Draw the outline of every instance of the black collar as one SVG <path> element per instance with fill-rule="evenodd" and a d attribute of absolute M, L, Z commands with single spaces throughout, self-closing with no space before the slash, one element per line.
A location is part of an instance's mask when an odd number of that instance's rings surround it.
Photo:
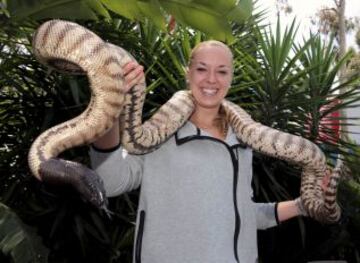
<path fill-rule="evenodd" d="M 245 144 L 237 139 L 236 136 L 231 127 L 229 127 L 228 133 L 226 138 L 224 142 L 215 138 L 205 131 L 200 129 L 194 125 L 191 121 L 187 121 L 184 126 L 176 132 L 175 137 L 177 145 L 180 145 L 194 139 L 206 139 L 215 140 L 224 143 L 230 147 L 232 148 L 239 147 L 243 148 L 247 148 L 246 144 Z"/>

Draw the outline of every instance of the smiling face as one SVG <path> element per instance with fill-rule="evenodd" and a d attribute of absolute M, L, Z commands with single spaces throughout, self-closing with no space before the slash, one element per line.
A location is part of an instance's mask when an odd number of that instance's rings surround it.
<path fill-rule="evenodd" d="M 197 108 L 218 109 L 230 86 L 232 79 L 232 56 L 231 52 L 227 46 L 221 43 L 215 42 L 203 42 L 193 51 L 187 75 L 188 83 L 196 104 Z"/>

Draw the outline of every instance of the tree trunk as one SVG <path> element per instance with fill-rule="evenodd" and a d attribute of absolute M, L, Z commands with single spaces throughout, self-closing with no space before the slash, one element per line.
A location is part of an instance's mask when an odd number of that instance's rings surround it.
<path fill-rule="evenodd" d="M 338 17 L 338 31 L 338 35 L 339 49 L 338 58 L 342 58 L 345 54 L 346 50 L 346 39 L 345 16 L 345 0 L 337 0 L 339 1 L 334 0 L 337 7 Z M 347 113 L 345 109 L 344 109 L 340 111 L 340 112 L 343 124 L 344 125 L 340 125 L 341 129 L 340 130 L 340 135 L 341 139 L 348 141 L 348 129 L 346 121 Z M 346 74 L 346 64 L 344 63 L 339 70 L 339 82 L 341 83 L 345 82 Z M 343 87 L 340 91 L 341 94 L 346 92 L 346 87 Z"/>
<path fill-rule="evenodd" d="M 339 0 L 337 4 L 338 4 L 338 8 L 339 26 L 339 30 L 338 34 L 339 38 L 339 58 L 343 57 L 345 55 L 346 49 L 346 42 L 345 13 L 345 0 Z M 345 81 L 345 77 L 346 65 L 344 64 L 340 69 L 340 73 L 339 78 L 341 83 Z M 344 91 L 343 91 L 341 92 L 346 92 Z"/>

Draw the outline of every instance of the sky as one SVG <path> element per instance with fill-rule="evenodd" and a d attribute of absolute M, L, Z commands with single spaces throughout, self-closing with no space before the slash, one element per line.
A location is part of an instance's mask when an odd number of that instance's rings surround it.
<path fill-rule="evenodd" d="M 295 15 L 299 24 L 299 29 L 297 37 L 298 37 L 299 41 L 302 39 L 302 35 L 308 36 L 311 26 L 310 19 L 315 16 L 316 12 L 322 7 L 334 7 L 334 0 L 288 0 L 289 5 L 292 7 L 292 13 L 288 15 L 281 14 L 281 21 L 285 24 L 290 25 Z M 276 0 L 259 0 L 259 6 L 260 6 L 269 10 L 268 19 L 272 24 L 276 25 Z M 360 16 L 360 0 L 346 0 L 345 15 L 348 17 Z M 347 36 L 347 45 L 356 47 L 354 40 L 354 34 Z"/>

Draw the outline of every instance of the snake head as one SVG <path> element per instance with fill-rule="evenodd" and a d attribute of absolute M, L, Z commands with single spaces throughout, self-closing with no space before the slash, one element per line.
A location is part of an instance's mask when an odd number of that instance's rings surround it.
<path fill-rule="evenodd" d="M 79 177 L 74 182 L 74 186 L 78 191 L 81 195 L 84 200 L 89 202 L 99 209 L 103 209 L 107 207 L 108 203 L 104 186 L 102 179 L 92 170 L 80 164 L 82 167 L 82 173 L 74 176 Z"/>
<path fill-rule="evenodd" d="M 83 168 L 86 170 L 86 175 L 80 177 L 81 184 L 77 185 L 76 187 L 84 200 L 89 202 L 100 210 L 104 212 L 107 217 L 111 219 L 113 214 L 113 212 L 108 209 L 108 201 L 104 187 L 102 179 L 92 170 L 84 166 Z"/>
<path fill-rule="evenodd" d="M 54 185 L 70 185 L 76 189 L 80 194 L 82 199 L 90 203 L 99 209 L 104 210 L 108 215 L 109 213 L 107 207 L 108 203 L 104 186 L 102 179 L 92 170 L 85 166 L 79 163 L 71 161 L 56 158 L 52 158 L 45 161 L 40 165 L 40 172 L 41 178 L 44 182 L 53 184 Z"/>

